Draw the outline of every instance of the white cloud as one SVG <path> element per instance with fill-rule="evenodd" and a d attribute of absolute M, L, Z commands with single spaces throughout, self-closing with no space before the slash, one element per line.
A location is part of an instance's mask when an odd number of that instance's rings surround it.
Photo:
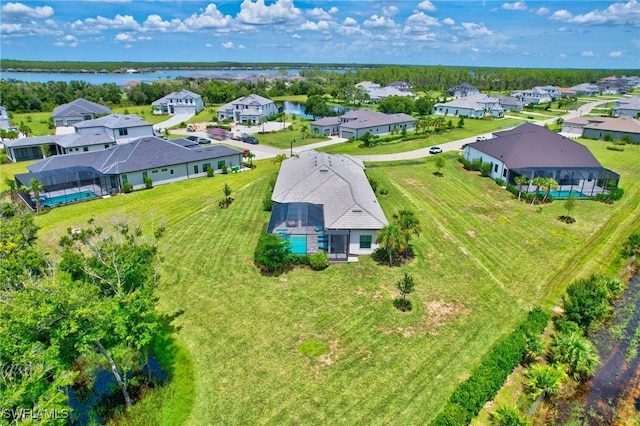
<path fill-rule="evenodd" d="M 399 11 L 398 7 L 391 5 L 393 6 L 385 7 L 384 7 L 382 12 L 384 16 L 391 17 L 395 16 Z"/>
<path fill-rule="evenodd" d="M 171 22 L 166 21 L 162 20 L 162 19 L 159 15 L 153 14 L 154 15 L 149 15 L 143 24 L 143 31 L 153 31 L 164 32 L 169 31 L 172 27 Z"/>
<path fill-rule="evenodd" d="M 256 24 L 260 25 L 267 24 L 277 24 L 294 21 L 301 16 L 301 10 L 293 5 L 293 0 L 278 0 L 273 4 L 266 6 L 264 0 L 256 0 L 255 3 L 251 0 L 243 0 L 240 7 L 240 11 L 237 16 L 238 21 L 247 24 Z"/>
<path fill-rule="evenodd" d="M 620 51 L 612 51 L 611 53 L 610 51 L 609 57 L 613 58 L 617 58 L 622 56 L 622 52 Z"/>
<path fill-rule="evenodd" d="M 243 44 L 239 44 L 237 48 L 240 50 L 245 49 L 245 46 Z"/>
<path fill-rule="evenodd" d="M 291 38 L 296 39 L 301 39 L 302 37 L 296 33 L 294 33 L 291 37 Z"/>
<path fill-rule="evenodd" d="M 21 3 L 7 3 L 0 8 L 0 10 L 5 20 L 8 15 L 12 18 L 22 18 L 43 19 L 51 17 L 54 13 L 53 8 L 49 6 L 35 7 L 30 7 Z"/>
<path fill-rule="evenodd" d="M 130 34 L 124 33 L 119 33 L 115 36 L 115 40 L 118 41 L 130 42 L 134 40 L 134 39 Z"/>
<path fill-rule="evenodd" d="M 487 28 L 484 24 L 468 23 L 462 23 L 462 27 L 467 36 L 471 38 L 476 38 L 493 35 L 493 32 Z"/>
<path fill-rule="evenodd" d="M 538 15 L 545 15 L 551 12 L 550 11 L 548 8 L 544 7 L 541 7 L 534 12 Z"/>
<path fill-rule="evenodd" d="M 596 56 L 593 51 L 583 51 L 581 54 L 581 56 L 586 57 L 594 57 Z"/>
<path fill-rule="evenodd" d="M 207 48 L 211 48 L 214 46 L 210 43 L 205 43 L 205 47 Z"/>
<path fill-rule="evenodd" d="M 626 3 L 612 3 L 609 7 L 602 11 L 598 9 L 592 11 L 585 14 L 575 15 L 566 10 L 561 10 L 554 13 L 550 18 L 552 20 L 578 24 L 591 25 L 625 25 L 640 26 L 640 3 L 636 0 L 631 0 Z"/>
<path fill-rule="evenodd" d="M 569 31 L 568 27 L 561 27 L 556 30 L 559 32 L 567 32 Z"/>
<path fill-rule="evenodd" d="M 366 27 L 373 28 L 395 28 L 396 24 L 393 20 L 383 16 L 373 15 L 362 24 Z"/>
<path fill-rule="evenodd" d="M 83 21 L 78 20 L 71 24 L 72 29 L 82 32 L 96 32 L 102 30 L 113 30 L 136 31 L 141 29 L 141 28 L 137 21 L 130 15 L 120 15 L 118 14 L 112 19 L 99 16 L 96 18 L 87 18 Z"/>
<path fill-rule="evenodd" d="M 126 49 L 130 49 L 133 48 L 133 45 L 129 44 L 128 44 L 124 45 L 125 50 Z"/>
<path fill-rule="evenodd" d="M 329 26 L 328 22 L 323 20 L 316 23 L 311 21 L 307 21 L 299 27 L 300 30 L 319 31 L 325 31 L 329 29 Z"/>
<path fill-rule="evenodd" d="M 505 10 L 527 10 L 527 6 L 525 2 L 523 1 L 515 1 L 517 2 L 510 3 L 506 3 L 502 4 L 501 8 Z"/>
<path fill-rule="evenodd" d="M 232 21 L 232 17 L 228 15 L 223 15 L 217 8 L 215 4 L 211 3 L 206 8 L 204 12 L 200 14 L 194 14 L 187 18 L 183 22 L 185 31 L 190 31 L 207 29 L 224 28 Z"/>
<path fill-rule="evenodd" d="M 75 36 L 71 35 L 67 35 L 63 37 L 63 41 L 64 40 L 69 42 L 70 41 L 77 41 L 77 38 Z"/>
<path fill-rule="evenodd" d="M 230 41 L 221 44 L 223 48 L 228 49 L 233 49 L 234 47 L 234 43 Z"/>
<path fill-rule="evenodd" d="M 424 10 L 429 12 L 433 12 L 437 10 L 437 8 L 433 5 L 431 1 L 427 0 L 425 0 L 418 4 L 418 9 Z"/>
<path fill-rule="evenodd" d="M 335 15 L 338 11 L 338 7 L 333 7 L 326 11 L 323 8 L 316 7 L 306 12 L 307 16 L 314 19 L 319 20 L 333 20 Z"/>

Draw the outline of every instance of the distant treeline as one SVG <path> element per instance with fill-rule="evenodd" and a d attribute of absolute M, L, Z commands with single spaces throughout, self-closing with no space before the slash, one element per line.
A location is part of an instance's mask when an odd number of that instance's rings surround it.
<path fill-rule="evenodd" d="M 55 107 L 81 97 L 96 102 L 112 106 L 147 105 L 173 91 L 187 89 L 202 95 L 207 104 L 221 104 L 252 93 L 267 97 L 295 95 L 329 95 L 338 102 L 352 100 L 358 95 L 354 85 L 362 81 L 371 81 L 384 86 L 395 81 L 404 81 L 413 85 L 413 91 L 421 96 L 440 97 L 449 88 L 465 82 L 475 86 L 484 93 L 497 92 L 508 93 L 512 90 L 548 85 L 568 87 L 583 83 L 595 83 L 605 77 L 638 74 L 635 70 L 528 69 L 506 68 L 470 68 L 435 66 L 383 66 L 378 68 L 364 68 L 352 69 L 346 72 L 332 72 L 322 67 L 300 70 L 304 79 L 273 78 L 254 81 L 227 81 L 184 78 L 169 82 L 157 82 L 140 84 L 124 91 L 114 83 L 94 85 L 82 81 L 60 82 L 19 82 L 0 80 L 0 103 L 11 112 L 27 112 L 50 111 Z M 140 63 L 117 63 L 121 66 L 134 66 Z M 281 67 L 288 64 L 275 64 Z"/>

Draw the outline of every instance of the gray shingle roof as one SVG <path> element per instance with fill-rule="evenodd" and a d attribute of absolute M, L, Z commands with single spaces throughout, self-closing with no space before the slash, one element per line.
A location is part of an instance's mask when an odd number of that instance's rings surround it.
<path fill-rule="evenodd" d="M 54 135 L 30 137 L 11 140 L 5 139 L 4 144 L 8 147 L 16 148 L 19 147 L 25 147 L 46 145 L 55 144 L 65 148 L 71 148 L 75 147 L 105 144 L 114 142 L 112 138 L 104 132 L 97 132 L 94 134 L 76 134 L 76 133 L 61 135 Z"/>
<path fill-rule="evenodd" d="M 151 124 L 134 114 L 123 115 L 121 114 L 112 114 L 97 119 L 84 121 L 74 124 L 74 127 L 79 128 L 104 127 L 112 129 L 121 128 L 129 128 L 147 126 L 151 126 Z"/>
<path fill-rule="evenodd" d="M 201 98 L 201 95 L 195 93 L 185 89 L 183 89 L 177 92 L 173 92 L 157 100 L 152 102 L 152 105 L 163 105 L 169 103 L 171 99 L 196 99 Z"/>
<path fill-rule="evenodd" d="M 216 145 L 194 149 L 185 147 L 180 144 L 155 137 L 143 137 L 129 143 L 116 145 L 104 150 L 71 155 L 65 155 L 53 156 L 28 166 L 29 170 L 33 172 L 76 166 L 89 166 L 105 174 L 117 174 L 152 169 L 191 162 L 203 161 L 231 155 L 241 155 L 241 151 L 222 145 Z"/>
<path fill-rule="evenodd" d="M 87 114 L 101 115 L 104 114 L 109 114 L 113 111 L 109 107 L 81 98 L 79 98 L 69 103 L 61 105 L 53 109 L 52 118 L 71 117 L 81 116 Z"/>
<path fill-rule="evenodd" d="M 341 116 L 342 120 L 341 127 L 352 129 L 370 128 L 369 127 L 390 125 L 407 122 L 414 122 L 415 118 L 409 115 L 403 113 L 395 114 L 386 114 L 366 109 L 355 110 Z"/>
<path fill-rule="evenodd" d="M 586 147 L 570 139 L 564 137 L 543 127 L 529 123 L 525 123 L 515 128 L 494 134 L 494 138 L 468 144 L 474 148 L 504 162 L 509 169 L 516 169 L 532 167 L 601 167 L 600 163 Z"/>
<path fill-rule="evenodd" d="M 325 228 L 330 229 L 380 229 L 388 223 L 364 172 L 364 166 L 361 161 L 350 156 L 319 153 L 311 150 L 302 152 L 299 158 L 290 158 L 283 162 L 272 196 L 273 201 L 280 203 L 294 203 L 299 202 L 323 205 Z"/>

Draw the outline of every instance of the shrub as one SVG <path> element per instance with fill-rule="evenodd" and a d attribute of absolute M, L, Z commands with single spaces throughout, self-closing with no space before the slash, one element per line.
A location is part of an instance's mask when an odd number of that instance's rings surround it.
<path fill-rule="evenodd" d="M 389 255 L 387 249 L 383 247 L 379 247 L 373 251 L 371 255 L 372 259 L 380 263 L 384 263 L 388 262 L 388 259 Z"/>
<path fill-rule="evenodd" d="M 493 163 L 485 162 L 481 164 L 481 170 L 480 168 L 481 174 L 481 176 L 486 177 L 487 177 L 490 175 L 492 167 L 493 167 L 492 164 Z"/>
<path fill-rule="evenodd" d="M 281 273 L 289 267 L 291 259 L 291 250 L 290 243 L 283 241 L 276 234 L 264 234 L 259 238 L 258 243 L 254 252 L 254 263 L 263 272 L 275 274 Z"/>
<path fill-rule="evenodd" d="M 626 257 L 631 257 L 635 255 L 637 256 L 640 255 L 640 232 L 637 232 L 630 235 L 623 245 L 622 254 Z"/>
<path fill-rule="evenodd" d="M 268 212 L 272 211 L 273 206 L 273 202 L 269 195 L 263 199 L 262 206 L 263 204 L 263 211 L 267 211 Z"/>
<path fill-rule="evenodd" d="M 557 333 L 567 333 L 582 332 L 580 326 L 576 323 L 567 319 L 563 315 L 555 320 L 555 329 Z"/>
<path fill-rule="evenodd" d="M 326 269 L 329 265 L 329 260 L 327 254 L 323 252 L 318 252 L 308 256 L 310 265 L 312 269 L 317 271 Z"/>
<path fill-rule="evenodd" d="M 226 163 L 224 164 L 222 164 L 221 169 L 221 173 L 224 174 L 228 174 L 228 169 Z"/>
<path fill-rule="evenodd" d="M 576 281 L 569 285 L 564 303 L 565 315 L 567 319 L 576 323 L 585 331 L 594 323 L 604 318 L 608 314 L 610 300 L 614 297 L 609 287 L 608 280 L 606 277 L 598 276 L 593 276 L 587 279 L 583 279 Z"/>
<path fill-rule="evenodd" d="M 291 254 L 290 259 L 290 263 L 291 265 L 302 266 L 307 266 L 310 264 L 310 260 L 308 255 L 304 254 Z"/>
<path fill-rule="evenodd" d="M 122 187 L 124 193 L 128 193 L 132 192 L 132 187 L 130 183 L 129 182 L 125 182 Z"/>
<path fill-rule="evenodd" d="M 151 189 L 153 187 L 153 183 L 151 178 L 149 177 L 145 177 L 144 180 L 145 188 L 147 189 Z"/>
<path fill-rule="evenodd" d="M 480 158 L 474 158 L 471 162 L 471 170 L 476 171 L 480 171 L 483 163 L 482 162 Z"/>
<path fill-rule="evenodd" d="M 568 224 L 572 224 L 576 222 L 576 221 L 573 217 L 565 215 L 562 215 L 558 217 L 558 221 L 559 220 L 564 223 Z"/>
<path fill-rule="evenodd" d="M 379 192 L 380 195 L 386 195 L 388 194 L 388 190 L 384 189 L 381 189 Z"/>
<path fill-rule="evenodd" d="M 620 146 L 612 145 L 610 145 L 605 148 L 608 150 L 620 152 L 623 152 L 624 150 L 624 148 Z"/>
<path fill-rule="evenodd" d="M 399 298 L 395 298 L 393 302 L 393 306 L 397 309 L 403 312 L 407 312 L 412 310 L 412 305 L 410 300 L 397 297 Z"/>
<path fill-rule="evenodd" d="M 214 170 L 211 166 L 207 167 L 206 171 L 207 177 L 213 177 L 214 175 Z"/>
<path fill-rule="evenodd" d="M 471 163 L 463 157 L 459 157 L 458 161 L 462 164 L 464 169 L 467 170 L 471 170 L 472 168 Z"/>
<path fill-rule="evenodd" d="M 517 187 L 511 184 L 507 184 L 506 189 L 510 192 L 515 196 L 517 197 L 520 191 L 519 190 Z M 522 195 L 524 195 L 523 193 Z"/>
<path fill-rule="evenodd" d="M 503 186 L 505 182 L 504 179 L 498 178 L 494 181 L 500 186 Z"/>

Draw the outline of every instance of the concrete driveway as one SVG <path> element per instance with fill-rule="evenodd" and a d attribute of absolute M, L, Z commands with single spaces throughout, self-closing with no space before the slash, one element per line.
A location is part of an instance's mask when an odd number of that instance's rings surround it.
<path fill-rule="evenodd" d="M 187 121 L 196 114 L 176 114 L 171 116 L 166 120 L 153 125 L 153 129 L 158 132 L 162 132 L 165 128 L 170 128 L 179 124 Z"/>

